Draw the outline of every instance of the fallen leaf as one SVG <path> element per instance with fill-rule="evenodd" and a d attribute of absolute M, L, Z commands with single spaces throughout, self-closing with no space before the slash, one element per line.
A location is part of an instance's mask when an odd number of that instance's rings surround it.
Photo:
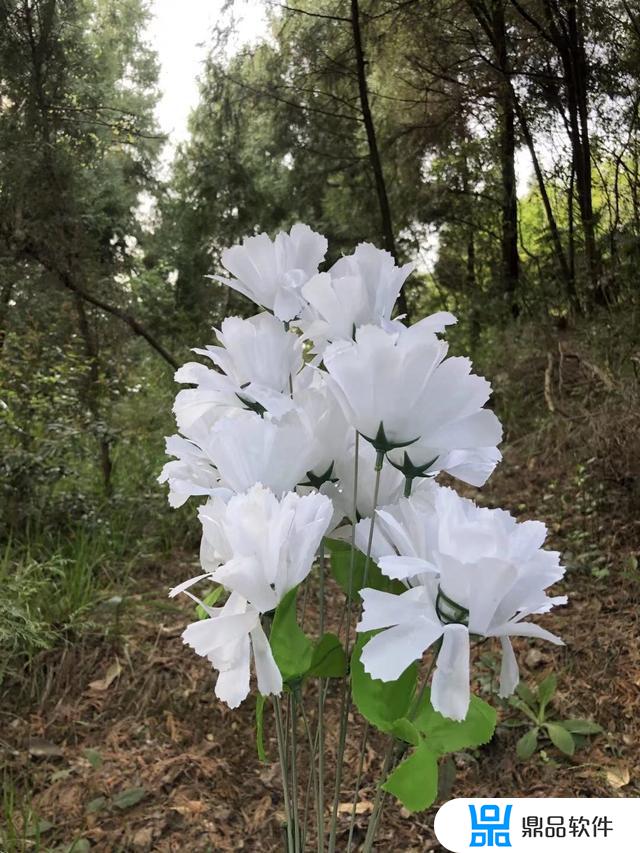
<path fill-rule="evenodd" d="M 96 691 L 106 691 L 116 678 L 118 678 L 122 671 L 122 668 L 117 657 L 114 662 L 109 667 L 104 678 L 92 681 L 89 685 L 89 689 Z"/>
<path fill-rule="evenodd" d="M 123 810 L 131 807 L 135 805 L 145 797 L 146 793 L 145 789 L 140 787 L 134 787 L 125 790 L 115 795 L 112 800 L 113 805 L 117 808 Z"/>
<path fill-rule="evenodd" d="M 356 808 L 355 809 L 357 815 L 371 812 L 373 809 L 373 803 L 370 801 L 363 801 L 356 803 Z M 353 810 L 353 802 L 347 802 L 345 803 L 340 803 L 338 807 L 338 813 L 343 814 L 351 814 Z"/>
<path fill-rule="evenodd" d="M 28 752 L 33 757 L 59 757 L 63 755 L 63 751 L 61 747 L 55 744 L 41 738 L 31 738 L 28 743 Z"/>
<path fill-rule="evenodd" d="M 619 789 L 630 783 L 630 770 L 626 767 L 620 766 L 618 767 L 610 767 L 606 769 L 605 774 L 608 784 L 615 789 Z"/>

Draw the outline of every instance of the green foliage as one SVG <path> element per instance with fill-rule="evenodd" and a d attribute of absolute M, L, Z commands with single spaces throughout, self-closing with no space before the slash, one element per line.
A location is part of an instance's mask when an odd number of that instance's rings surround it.
<path fill-rule="evenodd" d="M 309 676 L 324 678 L 331 677 L 336 678 L 344 676 L 347 671 L 347 662 L 345 653 L 338 637 L 331 633 L 325 633 L 318 641 L 314 649 L 308 673 Z"/>
<path fill-rule="evenodd" d="M 548 706 L 552 701 L 557 689 L 557 680 L 555 674 L 551 673 L 538 685 L 535 692 L 524 683 L 518 685 L 516 695 L 509 700 L 509 704 L 520 712 L 530 722 L 507 721 L 508 726 L 528 726 L 528 730 L 517 740 L 516 753 L 519 759 L 526 761 L 541 747 L 540 739 L 546 737 L 563 754 L 572 756 L 577 748 L 583 743 L 584 736 L 597 734 L 602 732 L 601 726 L 592 721 L 584 719 L 576 719 L 556 720 L 548 718 Z"/>
<path fill-rule="evenodd" d="M 419 707 L 414 720 L 415 725 L 421 733 L 428 737 L 432 749 L 441 754 L 479 747 L 489 742 L 493 735 L 497 720 L 496 710 L 478 697 L 472 694 L 467 715 L 464 721 L 455 721 L 444 717 L 433 709 L 429 699 L 430 692 L 425 690 L 425 696 Z"/>
<path fill-rule="evenodd" d="M 209 607 L 213 607 L 224 592 L 224 586 L 218 585 L 213 588 L 202 600 L 203 604 Z M 198 619 L 203 619 L 208 618 L 209 615 L 202 605 L 198 604 L 196 607 L 196 614 Z"/>
<path fill-rule="evenodd" d="M 422 810 L 430 806 L 438 796 L 439 784 L 438 761 L 453 752 L 477 748 L 489 742 L 493 735 L 496 723 L 496 711 L 477 696 L 472 696 L 467 717 L 462 721 L 455 721 L 444 717 L 434 710 L 430 702 L 430 692 L 426 689 L 417 704 L 413 703 L 408 719 L 397 721 L 392 730 L 396 736 L 414 746 L 409 756 L 399 763 L 383 784 L 383 789 L 395 795 L 410 811 Z M 452 785 L 452 780 L 445 778 L 450 775 L 451 765 L 447 762 L 444 783 Z"/>
<path fill-rule="evenodd" d="M 423 740 L 412 752 L 410 756 L 399 764 L 388 777 L 382 786 L 384 790 L 394 795 L 409 811 L 419 811 L 427 808 L 435 801 L 438 791 L 438 755 L 431 747 L 428 740 Z"/>
<path fill-rule="evenodd" d="M 325 544 L 331 558 L 331 571 L 334 578 L 346 595 L 350 594 L 355 598 L 364 585 L 366 559 L 365 554 L 356 549 L 352 551 L 350 543 L 340 540 L 326 539 Z M 401 592 L 405 589 L 400 582 L 392 580 L 385 576 L 375 562 L 371 558 L 366 573 L 367 577 L 366 586 L 372 588 L 389 592 Z"/>
<path fill-rule="evenodd" d="M 331 633 L 324 634 L 314 645 L 298 625 L 296 609 L 298 586 L 285 595 L 275 611 L 269 635 L 269 640 L 275 660 L 282 675 L 283 681 L 293 687 L 298 685 L 305 677 L 342 677 L 346 672 L 346 656 L 338 637 Z"/>
<path fill-rule="evenodd" d="M 284 596 L 274 613 L 269 636 L 269 640 L 275 660 L 285 682 L 295 683 L 308 672 L 313 658 L 313 644 L 298 625 L 296 609 L 298 586 Z"/>
<path fill-rule="evenodd" d="M 351 685 L 353 702 L 365 719 L 383 731 L 390 731 L 396 723 L 407 716 L 415 693 L 418 668 L 416 663 L 409 666 L 395 682 L 384 682 L 378 679 L 374 679 L 366 673 L 360 659 L 362 649 L 372 635 L 371 633 L 360 633 L 356 641 L 351 658 Z"/>

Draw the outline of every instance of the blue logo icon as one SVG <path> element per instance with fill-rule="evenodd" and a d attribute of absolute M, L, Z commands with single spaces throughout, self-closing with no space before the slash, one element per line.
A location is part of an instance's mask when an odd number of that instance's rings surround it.
<path fill-rule="evenodd" d="M 504 810 L 504 817 L 501 819 L 500 806 L 492 804 L 480 806 L 479 817 L 475 806 L 469 805 L 472 833 L 470 847 L 511 847 L 509 831 L 512 806 L 508 805 Z"/>

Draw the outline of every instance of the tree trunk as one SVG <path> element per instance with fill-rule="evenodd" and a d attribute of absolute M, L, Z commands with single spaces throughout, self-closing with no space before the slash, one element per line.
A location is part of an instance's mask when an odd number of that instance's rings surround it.
<path fill-rule="evenodd" d="M 517 185 L 515 171 L 515 113 L 509 85 L 510 72 L 504 11 L 504 0 L 492 0 L 492 25 L 494 36 L 494 46 L 497 63 L 501 71 L 498 87 L 497 104 L 500 151 L 501 195 L 501 249 L 502 283 L 503 291 L 513 317 L 518 317 L 519 308 L 516 298 L 519 278 L 518 223 Z"/>
<path fill-rule="evenodd" d="M 96 431 L 100 454 L 100 465 L 102 473 L 104 490 L 107 497 L 111 496 L 113 491 L 111 478 L 112 470 L 112 463 L 110 451 L 110 443 L 101 422 L 100 391 L 100 375 L 99 352 L 97 340 L 86 313 L 83 299 L 78 293 L 74 291 L 74 299 L 80 332 L 83 340 L 89 368 L 84 390 L 84 398 L 91 415 Z"/>
<path fill-rule="evenodd" d="M 378 146 L 375 126 L 370 106 L 366 69 L 366 60 L 363 47 L 358 0 L 351 0 L 351 24 L 353 36 L 360 103 L 367 139 L 370 161 L 374 177 L 380 212 L 383 239 L 385 247 L 398 263 L 398 255 L 395 239 L 390 205 Z M 398 306 L 400 313 L 406 314 L 409 319 L 409 310 L 404 292 L 401 291 L 398 298 Z"/>

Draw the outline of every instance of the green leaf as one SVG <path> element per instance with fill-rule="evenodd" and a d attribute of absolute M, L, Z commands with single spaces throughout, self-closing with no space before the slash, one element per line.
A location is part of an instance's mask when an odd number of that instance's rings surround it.
<path fill-rule="evenodd" d="M 308 676 L 325 677 L 332 677 L 336 678 L 344 676 L 347 670 L 347 659 L 343 648 L 338 637 L 334 634 L 330 633 L 326 633 L 318 642 L 314 648 L 310 668 L 308 672 Z"/>
<path fill-rule="evenodd" d="M 43 818 L 36 818 L 33 822 L 28 825 L 25 832 L 26 837 L 31 838 L 38 838 L 43 834 L 50 830 L 54 825 L 53 823 Z"/>
<path fill-rule="evenodd" d="M 539 719 L 541 722 L 544 718 L 544 712 L 546 707 L 556 691 L 557 685 L 557 680 L 555 674 L 551 672 L 540 684 L 537 689 L 539 708 Z"/>
<path fill-rule="evenodd" d="M 215 587 L 204 597 L 203 602 L 206 606 L 213 607 L 220 597 L 224 589 L 223 586 L 220 585 Z M 196 614 L 198 619 L 201 620 L 209 617 L 209 614 L 199 603 L 196 608 Z"/>
<path fill-rule="evenodd" d="M 419 811 L 427 808 L 436 800 L 438 788 L 438 768 L 437 755 L 431 748 L 427 741 L 422 741 L 412 752 L 410 756 L 397 766 L 384 783 L 381 788 L 396 797 L 409 811 Z"/>
<path fill-rule="evenodd" d="M 456 765 L 451 756 L 448 756 L 440 762 L 439 768 L 438 791 L 437 797 L 439 801 L 444 801 L 450 798 L 457 773 Z"/>
<path fill-rule="evenodd" d="M 91 845 L 88 839 L 84 838 L 79 838 L 66 848 L 66 853 L 87 853 L 91 849 Z"/>
<path fill-rule="evenodd" d="M 285 682 L 293 681 L 299 679 L 308 672 L 312 661 L 313 651 L 313 646 L 311 641 L 298 626 L 296 606 L 297 587 L 286 594 L 276 609 L 271 628 L 269 639 L 275 660 Z"/>
<path fill-rule="evenodd" d="M 509 699 L 509 705 L 517 709 L 533 722 L 536 726 L 538 723 L 538 716 L 526 703 L 516 696 L 511 696 Z M 537 705 L 536 701 L 535 705 Z"/>
<path fill-rule="evenodd" d="M 265 696 L 258 694 L 256 700 L 256 742 L 257 752 L 259 760 L 263 762 L 267 761 L 267 758 L 264 746 L 264 714 Z"/>
<path fill-rule="evenodd" d="M 416 746 L 420 743 L 421 739 L 419 731 L 409 719 L 405 718 L 401 718 L 393 723 L 389 729 L 389 732 L 399 739 Z"/>
<path fill-rule="evenodd" d="M 132 787 L 117 794 L 113 797 L 112 802 L 115 807 L 122 810 L 132 807 L 142 800 L 146 795 L 145 789 L 141 787 Z"/>
<path fill-rule="evenodd" d="M 107 806 L 107 800 L 105 796 L 98 796 L 89 802 L 86 807 L 86 811 L 89 813 L 95 813 L 100 811 Z"/>
<path fill-rule="evenodd" d="M 563 753 L 570 756 L 574 754 L 575 750 L 575 742 L 570 732 L 560 724 L 554 723 L 547 723 L 545 727 L 552 743 Z"/>
<path fill-rule="evenodd" d="M 350 590 L 350 577 L 352 556 L 350 543 L 340 540 L 326 539 L 326 546 L 331 556 L 331 569 L 333 576 L 347 596 Z M 407 590 L 399 581 L 391 580 L 383 574 L 373 559 L 370 559 L 367 572 L 366 586 L 379 590 L 400 593 Z M 351 590 L 354 597 L 364 585 L 364 579 L 366 555 L 356 549 L 353 556 L 353 578 L 351 586 Z"/>
<path fill-rule="evenodd" d="M 407 715 L 414 695 L 417 678 L 417 663 L 411 664 L 395 682 L 385 682 L 372 678 L 365 671 L 360 659 L 362 649 L 373 633 L 367 632 L 358 635 L 351 659 L 351 685 L 353 701 L 363 717 L 379 729 L 389 731 L 395 722 Z"/>
<path fill-rule="evenodd" d="M 99 769 L 102 765 L 103 762 L 101 754 L 97 750 L 88 748 L 84 752 L 85 756 L 93 769 Z"/>
<path fill-rule="evenodd" d="M 560 722 L 559 724 L 569 732 L 573 734 L 578 734 L 585 735 L 602 733 L 603 729 L 601 726 L 593 721 L 582 719 L 569 719 Z"/>
<path fill-rule="evenodd" d="M 455 721 L 445 717 L 434 710 L 430 702 L 430 691 L 426 690 L 414 722 L 420 732 L 426 736 L 430 745 L 436 752 L 443 754 L 480 746 L 490 741 L 495 730 L 497 715 L 494 708 L 476 696 L 471 696 L 468 713 L 464 721 Z"/>
<path fill-rule="evenodd" d="M 535 711 L 537 707 L 538 703 L 534 694 L 527 684 L 520 682 L 517 687 L 516 691 L 518 695 L 528 706 L 530 708 Z"/>
<path fill-rule="evenodd" d="M 538 728 L 536 727 L 527 731 L 518 741 L 516 745 L 516 753 L 518 758 L 522 760 L 528 760 L 533 755 L 537 748 L 538 742 Z"/>

